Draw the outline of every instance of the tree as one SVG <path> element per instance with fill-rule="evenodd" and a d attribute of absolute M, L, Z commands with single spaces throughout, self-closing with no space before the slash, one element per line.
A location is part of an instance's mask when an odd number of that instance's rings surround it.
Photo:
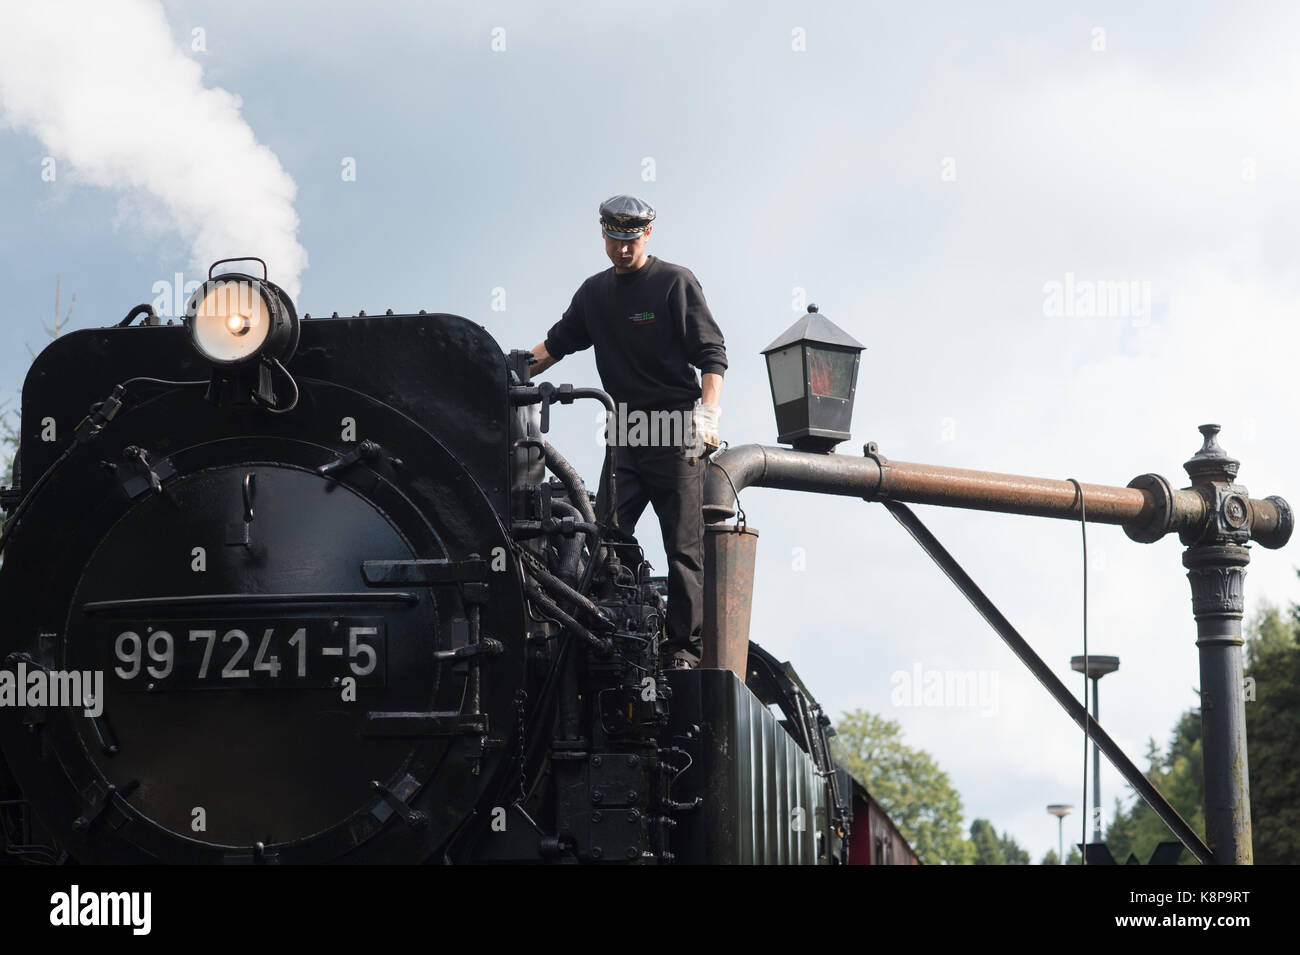
<path fill-rule="evenodd" d="M 1181 715 L 1172 735 L 1167 752 L 1162 752 L 1153 739 L 1149 742 L 1147 757 L 1150 765 L 1145 774 L 1194 831 L 1204 838 L 1203 764 L 1200 709 L 1190 709 Z M 1133 801 L 1126 810 L 1118 798 L 1115 804 L 1115 814 L 1107 830 L 1106 843 L 1117 863 L 1124 864 L 1131 853 L 1144 864 L 1159 844 L 1175 838 L 1160 818 L 1129 788 Z M 1181 864 L 1195 864 L 1195 859 L 1188 853 L 1183 853 Z"/>
<path fill-rule="evenodd" d="M 8 402 L 0 403 L 0 458 L 3 462 L 0 468 L 3 472 L 3 480 L 0 480 L 0 486 L 9 486 L 12 482 L 12 468 L 13 456 L 17 449 L 18 443 L 18 424 L 16 411 L 10 406 Z"/>
<path fill-rule="evenodd" d="M 1248 673 L 1252 670 L 1266 668 L 1268 662 L 1276 656 L 1294 648 L 1296 643 L 1295 619 L 1288 621 L 1283 615 L 1279 608 L 1267 601 L 1262 601 L 1256 614 L 1249 620 L 1244 628 L 1245 638 L 1245 666 Z M 1300 604 L 1292 608 L 1293 619 L 1300 612 Z"/>
<path fill-rule="evenodd" d="M 20 422 L 18 410 L 7 401 L 0 403 L 0 487 L 12 486 L 13 480 L 12 468 L 14 456 L 18 450 Z M 57 338 L 66 328 L 76 304 L 76 295 L 72 294 L 71 301 L 66 311 L 60 318 L 61 276 L 56 276 L 56 288 L 52 323 L 47 321 L 40 315 L 40 322 L 48 337 L 52 340 Z M 34 358 L 37 352 L 28 345 L 28 350 Z M 0 513 L 0 529 L 3 529 L 4 517 Z"/>
<path fill-rule="evenodd" d="M 1008 832 L 1004 832 L 999 839 L 999 847 L 1007 865 L 1028 865 L 1032 863 L 1028 851 L 1022 848 Z"/>
<path fill-rule="evenodd" d="M 47 335 L 51 340 L 56 339 L 68 324 L 76 303 L 76 294 L 73 294 L 67 310 L 62 319 L 60 317 L 61 276 L 56 276 L 56 289 L 54 301 L 53 322 L 48 324 L 42 315 L 40 321 Z M 27 348 L 34 359 L 37 353 L 28 345 Z"/>
<path fill-rule="evenodd" d="M 928 753 L 904 745 L 901 725 L 861 709 L 843 715 L 836 728 L 837 733 L 832 742 L 836 761 L 863 783 L 911 845 L 922 861 L 931 864 L 966 864 L 974 860 L 973 846 L 964 838 L 962 820 L 963 808 L 960 796 L 944 773 Z"/>
<path fill-rule="evenodd" d="M 1300 608 L 1293 604 L 1289 619 L 1276 607 L 1265 602 L 1245 626 L 1246 716 L 1254 860 L 1261 864 L 1300 864 L 1300 807 L 1294 795 L 1300 790 L 1300 766 L 1295 755 L 1300 749 Z M 1195 831 L 1204 835 L 1203 763 L 1199 709 L 1192 709 L 1181 715 L 1165 754 L 1152 742 L 1147 755 L 1152 768 L 1146 774 Z M 1117 862 L 1123 863 L 1131 852 L 1144 863 L 1159 842 L 1174 838 L 1144 802 L 1137 801 L 1126 811 L 1117 799 L 1114 818 L 1107 832 L 1107 843 Z M 1195 863 L 1189 852 L 1180 858 L 1182 865 Z"/>
<path fill-rule="evenodd" d="M 1055 850 L 1048 850 L 1039 865 L 1059 865 L 1059 856 Z M 1072 847 L 1067 857 L 1066 865 L 1079 865 L 1081 861 L 1081 857 L 1077 847 Z"/>
<path fill-rule="evenodd" d="M 1031 860 L 1028 852 L 1022 848 L 1007 831 L 999 835 L 990 821 L 982 818 L 973 820 L 970 830 L 970 841 L 975 853 L 975 865 L 1029 865 Z"/>
<path fill-rule="evenodd" d="M 1300 801 L 1295 797 L 1300 788 L 1300 697 L 1300 607 L 1293 605 L 1289 621 L 1276 606 L 1264 604 L 1246 628 L 1247 646 L 1246 714 L 1254 859 L 1257 864 L 1300 864 Z"/>
<path fill-rule="evenodd" d="M 970 841 L 974 848 L 975 855 L 974 864 L 979 865 L 1005 865 L 1006 861 L 1001 848 L 996 831 L 990 822 L 985 819 L 974 819 L 970 828 Z"/>

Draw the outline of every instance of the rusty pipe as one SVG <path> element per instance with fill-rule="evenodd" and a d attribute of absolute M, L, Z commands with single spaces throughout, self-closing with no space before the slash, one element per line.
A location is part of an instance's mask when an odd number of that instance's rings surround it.
<path fill-rule="evenodd" d="M 759 486 L 858 497 L 868 500 L 888 500 L 1065 519 L 1079 520 L 1079 495 L 1071 481 L 981 471 L 891 460 L 880 455 L 873 444 L 867 444 L 865 457 L 806 452 L 756 445 L 738 446 L 714 456 L 705 484 L 704 509 L 707 522 L 724 521 L 735 514 L 732 489 Z M 1159 475 L 1141 475 L 1127 487 L 1081 484 L 1089 522 L 1121 525 L 1133 539 L 1149 543 L 1169 533 L 1203 526 L 1209 510 L 1206 500 L 1197 489 L 1175 490 Z M 1294 525 L 1289 508 L 1281 498 L 1273 498 L 1248 500 L 1246 509 L 1253 539 L 1270 549 L 1284 546 Z"/>
<path fill-rule="evenodd" d="M 981 510 L 1002 511 L 1026 515 L 1077 519 L 1079 512 L 1078 492 L 1072 482 L 915 463 L 882 460 L 880 484 L 873 498 L 899 500 L 911 503 L 955 505 Z M 1125 524 L 1145 518 L 1154 507 L 1146 494 L 1140 489 L 1081 484 L 1089 519 L 1098 523 Z"/>
<path fill-rule="evenodd" d="M 757 539 L 758 531 L 751 526 L 737 527 L 715 522 L 704 529 L 704 579 L 702 645 L 701 667 L 730 669 L 742 683 L 746 681 Z"/>

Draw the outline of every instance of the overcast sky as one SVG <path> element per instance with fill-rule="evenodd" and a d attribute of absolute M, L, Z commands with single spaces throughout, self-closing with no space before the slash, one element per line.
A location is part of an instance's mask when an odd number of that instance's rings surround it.
<path fill-rule="evenodd" d="M 1200 447 L 1197 425 L 1215 421 L 1252 494 L 1300 499 L 1296 222 L 1300 220 L 1300 71 L 1293 51 L 1300 12 L 1292 4 L 951 4 L 779 3 L 531 4 L 161 2 L 38 4 L 0 0 L 0 273 L 7 299 L 0 327 L 0 394 L 12 400 L 52 312 L 56 275 L 76 298 L 73 328 L 113 323 L 178 273 L 195 281 L 217 255 L 263 254 L 307 313 L 444 310 L 484 323 L 506 350 L 539 342 L 585 277 L 605 267 L 596 206 L 614 192 L 639 193 L 659 208 L 649 251 L 695 271 L 728 344 L 721 434 L 732 444 L 776 441 L 762 349 L 810 302 L 864 344 L 851 455 L 872 439 L 889 458 L 1121 485 L 1151 470 L 1186 485 L 1182 463 Z M 967 819 L 985 816 L 1041 857 L 1058 836 L 1047 803 L 1081 803 L 1082 735 L 880 506 L 752 488 L 741 499 L 760 536 L 754 638 L 797 668 L 831 714 L 862 706 L 902 723 L 908 743 L 932 752 L 963 795 Z M 1102 721 L 1136 762 L 1198 698 L 1196 634 L 1177 540 L 1137 545 L 1115 527 L 1090 528 L 1090 650 L 1120 655 L 1121 671 L 1103 681 Z M 1060 676 L 1077 688 L 1068 659 L 1081 651 L 1081 537 L 1075 523 L 920 507 L 916 510 Z M 997 693 L 983 706 L 900 706 L 893 692 L 920 667 L 921 674 L 978 672 Z M 1253 548 L 1246 607 L 1300 599 L 1293 545 L 1277 552 Z M 595 485 L 601 455 L 588 409 L 557 409 L 552 439 Z M 547 373 L 550 380 L 599 383 L 589 351 Z M 1097 283 L 1127 283 L 1129 302 L 1087 306 Z M 639 528 L 652 559 L 663 568 L 657 525 L 648 511 Z M 1104 767 L 1106 817 L 1123 783 Z"/>

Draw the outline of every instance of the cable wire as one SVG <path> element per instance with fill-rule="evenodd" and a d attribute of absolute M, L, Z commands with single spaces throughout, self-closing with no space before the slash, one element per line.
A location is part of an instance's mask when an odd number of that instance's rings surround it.
<path fill-rule="evenodd" d="M 293 377 L 278 359 L 272 359 L 271 363 L 274 368 L 278 369 L 287 380 L 293 391 L 293 397 L 287 405 L 281 406 L 265 406 L 270 413 L 282 414 L 290 412 L 297 406 L 300 395 L 298 385 Z"/>
<path fill-rule="evenodd" d="M 745 527 L 747 524 L 745 513 L 740 503 L 738 492 L 732 479 L 729 473 L 724 466 L 710 456 L 709 461 L 711 465 L 716 467 L 724 474 L 731 488 L 736 505 L 736 518 L 737 526 Z M 725 450 L 729 445 L 724 440 L 721 450 Z"/>
<path fill-rule="evenodd" d="M 167 387 L 185 387 L 206 386 L 210 383 L 207 379 L 182 381 L 161 379 L 144 376 L 139 376 L 127 380 L 121 383 L 124 389 L 136 384 L 149 384 Z"/>

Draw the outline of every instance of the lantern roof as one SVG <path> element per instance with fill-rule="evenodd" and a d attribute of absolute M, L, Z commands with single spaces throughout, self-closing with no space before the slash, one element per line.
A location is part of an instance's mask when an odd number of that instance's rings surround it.
<path fill-rule="evenodd" d="M 802 341 L 861 350 L 866 348 L 819 312 L 816 304 L 809 304 L 806 313 L 772 343 L 762 350 L 762 355 L 784 348 Z"/>

